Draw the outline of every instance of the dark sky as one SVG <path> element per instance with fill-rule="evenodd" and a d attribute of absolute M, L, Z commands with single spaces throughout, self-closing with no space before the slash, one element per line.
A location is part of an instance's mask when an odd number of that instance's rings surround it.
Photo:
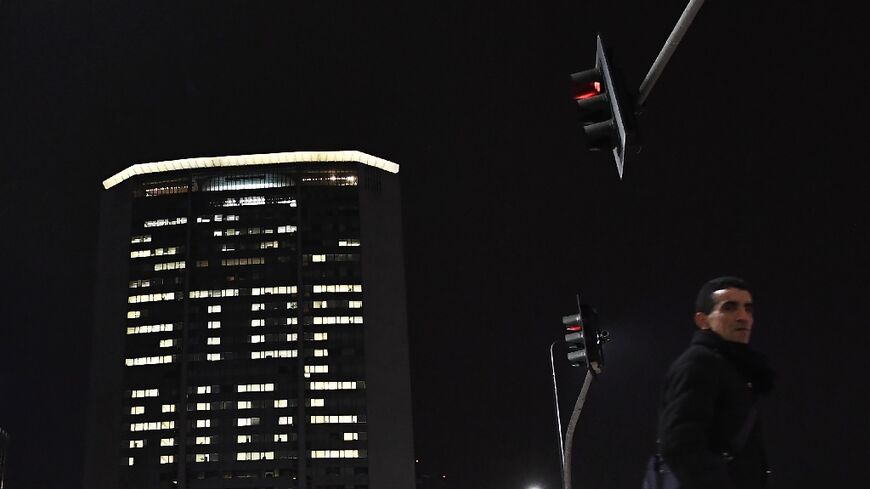
<path fill-rule="evenodd" d="M 13 435 L 7 484 L 10 489 L 80 488 L 100 181 L 133 163 L 188 157 L 319 149 L 356 149 L 401 163 L 416 447 L 420 473 L 449 475 L 444 489 L 558 488 L 558 460 L 547 347 L 561 335 L 560 317 L 573 311 L 576 291 L 598 306 L 612 340 L 607 347 L 608 371 L 594 382 L 577 433 L 576 488 L 613 489 L 638 487 L 646 457 L 653 450 L 656 400 L 663 371 L 690 338 L 693 294 L 706 279 L 723 274 L 739 274 L 753 284 L 757 309 L 753 347 L 766 352 L 779 375 L 779 385 L 762 409 L 776 488 L 863 487 L 870 474 L 870 402 L 868 398 L 868 223 L 866 134 L 868 42 L 866 19 L 844 6 L 824 6 L 819 2 L 707 2 L 650 97 L 639 121 L 644 150 L 627 168 L 621 182 L 608 155 L 587 152 L 568 94 L 568 74 L 593 65 L 595 32 L 602 32 L 630 86 L 637 88 L 685 5 L 683 1 L 538 2 L 502 1 L 261 2 L 21 1 L 0 0 L 0 250 L 4 271 L 0 318 L 0 422 Z M 566 413 L 583 379 L 559 357 L 558 375 Z"/>

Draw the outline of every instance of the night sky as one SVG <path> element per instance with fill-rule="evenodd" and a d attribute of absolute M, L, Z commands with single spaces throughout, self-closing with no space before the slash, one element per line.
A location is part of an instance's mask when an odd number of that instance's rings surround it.
<path fill-rule="evenodd" d="M 766 353 L 780 380 L 762 408 L 776 488 L 865 487 L 870 471 L 868 275 L 867 158 L 868 40 L 866 18 L 843 6 L 822 6 L 821 2 L 707 2 L 653 91 L 639 120 L 643 150 L 627 167 L 622 182 L 609 155 L 587 152 L 568 89 L 568 74 L 593 66 L 595 33 L 601 32 L 630 86 L 637 88 L 686 4 L 682 1 L 539 2 L 501 1 L 261 2 L 21 1 L 0 0 L 0 212 L 3 297 L 0 306 L 0 424 L 12 434 L 7 484 L 10 489 L 81 488 L 88 365 L 90 342 L 100 181 L 134 163 L 190 157 L 309 150 L 357 149 L 401 164 L 417 473 L 447 477 L 444 489 L 524 489 L 531 484 L 557 489 L 560 473 L 547 346 L 562 335 L 561 316 L 575 312 L 574 294 L 597 306 L 613 340 L 607 346 L 607 371 L 593 382 L 577 432 L 576 489 L 639 488 L 644 462 L 654 447 L 657 392 L 666 367 L 690 339 L 693 297 L 704 280 L 723 274 L 741 275 L 753 285 L 757 313 L 752 346 Z M 583 379 L 556 351 L 564 418 Z"/>

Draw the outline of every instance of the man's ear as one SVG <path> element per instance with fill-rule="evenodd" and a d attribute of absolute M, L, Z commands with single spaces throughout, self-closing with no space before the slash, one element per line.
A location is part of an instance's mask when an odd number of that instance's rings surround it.
<path fill-rule="evenodd" d="M 696 312 L 693 317 L 695 325 L 702 330 L 706 330 L 710 329 L 708 322 L 708 315 L 700 312 Z"/>

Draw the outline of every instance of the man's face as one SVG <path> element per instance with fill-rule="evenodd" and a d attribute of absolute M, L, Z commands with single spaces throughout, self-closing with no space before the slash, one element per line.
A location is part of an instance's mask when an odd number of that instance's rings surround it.
<path fill-rule="evenodd" d="M 695 314 L 695 323 L 699 328 L 711 330 L 728 342 L 749 343 L 753 322 L 753 307 L 751 295 L 748 291 L 734 288 L 727 288 L 715 291 L 712 295 L 715 304 L 712 311 L 708 314 L 700 313 Z"/>

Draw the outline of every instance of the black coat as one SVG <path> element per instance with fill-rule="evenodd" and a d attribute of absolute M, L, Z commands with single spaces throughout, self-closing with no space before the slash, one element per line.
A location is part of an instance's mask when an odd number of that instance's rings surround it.
<path fill-rule="evenodd" d="M 761 355 L 752 351 L 744 344 L 727 342 L 711 331 L 698 331 L 694 335 L 689 347 L 670 367 L 663 390 L 658 427 L 660 450 L 665 461 L 680 482 L 682 489 L 754 489 L 764 487 L 768 469 L 757 402 L 759 395 L 768 393 L 772 386 L 772 376 Z M 735 447 L 740 432 L 751 415 L 753 419 L 750 430 L 743 447 Z"/>

